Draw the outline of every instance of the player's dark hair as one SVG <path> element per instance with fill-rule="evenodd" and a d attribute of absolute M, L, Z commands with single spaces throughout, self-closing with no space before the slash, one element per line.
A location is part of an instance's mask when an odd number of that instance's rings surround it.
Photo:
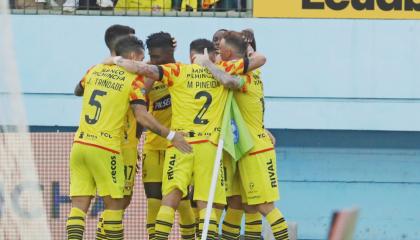
<path fill-rule="evenodd" d="M 246 29 L 241 32 L 243 33 L 250 33 L 248 34 L 252 36 L 251 40 L 250 38 L 249 40 L 250 40 L 249 44 L 250 44 L 254 51 L 257 51 L 256 45 L 256 41 L 254 32 L 250 30 Z"/>
<path fill-rule="evenodd" d="M 220 41 L 223 36 L 228 30 L 226 29 L 220 29 L 216 31 L 213 35 L 213 42 L 218 41 Z M 219 33 L 221 33 L 221 35 L 219 39 L 215 37 L 217 36 L 216 35 Z"/>
<path fill-rule="evenodd" d="M 121 56 L 127 58 L 129 53 L 133 52 L 140 53 L 144 51 L 144 46 L 143 42 L 136 37 L 134 36 L 130 36 L 130 35 L 120 39 L 116 44 L 115 48 L 115 52 L 117 56 Z"/>
<path fill-rule="evenodd" d="M 226 32 L 229 30 L 225 29 L 220 29 L 216 31 L 215 34 L 219 32 Z"/>
<path fill-rule="evenodd" d="M 213 42 L 206 39 L 196 39 L 190 43 L 190 51 L 195 51 L 195 52 L 203 54 L 204 53 L 204 49 L 207 48 L 208 52 L 209 53 L 217 51 L 213 43 Z"/>
<path fill-rule="evenodd" d="M 154 33 L 148 36 L 146 40 L 146 45 L 148 49 L 155 48 L 174 49 L 173 43 L 173 39 L 171 35 L 169 33 L 161 31 L 161 32 Z"/>
<path fill-rule="evenodd" d="M 223 37 L 223 38 L 225 41 L 225 43 L 229 45 L 234 47 L 236 51 L 239 55 L 244 56 L 246 55 L 247 51 L 248 44 L 245 41 L 243 37 L 242 33 L 237 32 L 233 31 L 228 31 L 230 32 L 225 33 Z"/>
<path fill-rule="evenodd" d="M 108 28 L 105 33 L 105 42 L 110 51 L 111 51 L 115 50 L 116 42 L 117 44 L 118 40 L 122 38 L 131 34 L 135 34 L 135 30 L 132 28 L 128 26 L 121 25 L 115 24 L 117 25 L 113 25 Z"/>

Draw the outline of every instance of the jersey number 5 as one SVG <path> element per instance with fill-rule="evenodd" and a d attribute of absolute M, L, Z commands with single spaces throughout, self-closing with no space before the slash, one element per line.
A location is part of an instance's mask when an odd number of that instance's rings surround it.
<path fill-rule="evenodd" d="M 96 99 L 96 96 L 105 96 L 107 93 L 104 91 L 98 90 L 94 90 L 90 98 L 89 103 L 90 105 L 96 107 L 96 109 L 95 114 L 93 119 L 91 118 L 87 115 L 85 115 L 85 121 L 89 124 L 95 124 L 98 120 L 100 116 L 102 108 L 101 103 Z"/>
<path fill-rule="evenodd" d="M 209 123 L 209 120 L 207 119 L 203 119 L 204 114 L 206 113 L 212 101 L 212 97 L 208 92 L 204 91 L 200 91 L 195 95 L 195 99 L 200 99 L 205 96 L 206 100 L 203 106 L 199 111 L 195 118 L 194 119 L 194 124 L 200 124 L 204 125 Z"/>

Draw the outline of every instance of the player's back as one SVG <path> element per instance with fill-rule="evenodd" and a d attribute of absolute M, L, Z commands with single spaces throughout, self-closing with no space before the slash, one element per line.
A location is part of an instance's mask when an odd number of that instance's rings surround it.
<path fill-rule="evenodd" d="M 245 83 L 240 91 L 235 91 L 234 96 L 243 117 L 253 138 L 255 145 L 254 149 L 251 151 L 256 151 L 264 149 L 273 147 L 271 141 L 266 133 L 264 125 L 264 114 L 265 110 L 264 93 L 263 82 L 261 78 L 261 71 L 258 69 L 241 76 L 245 78 Z"/>
<path fill-rule="evenodd" d="M 132 93 L 133 84 L 136 84 L 137 75 L 132 74 L 127 72 L 122 68 L 115 65 L 104 65 L 100 64 L 93 67 L 88 73 L 82 81 L 82 85 L 84 85 L 84 92 L 82 110 L 80 117 L 80 125 L 74 141 L 91 144 L 111 149 L 115 151 L 119 151 L 121 147 L 124 122 L 129 106 L 129 101 L 133 92 Z"/>
<path fill-rule="evenodd" d="M 220 132 L 220 127 L 222 119 L 228 91 L 214 78 L 207 68 L 194 64 L 168 64 L 163 67 L 165 74 L 172 76 L 163 81 L 168 85 L 172 101 L 172 119 L 171 128 L 175 130 L 187 132 L 189 141 L 204 140 L 209 140 L 216 143 Z M 172 71 L 172 74 L 165 73 L 165 71 Z"/>

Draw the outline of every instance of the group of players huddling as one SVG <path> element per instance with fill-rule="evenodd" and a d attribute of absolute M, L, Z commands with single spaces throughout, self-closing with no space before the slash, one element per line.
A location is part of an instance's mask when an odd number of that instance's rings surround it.
<path fill-rule="evenodd" d="M 229 91 L 232 91 L 255 145 L 236 165 L 224 154 L 217 182 L 207 239 L 219 239 L 218 224 L 222 221 L 221 239 L 239 239 L 242 218 L 245 213 L 245 239 L 261 239 L 262 215 L 270 223 L 275 239 L 288 239 L 288 226 L 282 214 L 273 204 L 279 198 L 276 169 L 276 159 L 272 135 L 263 127 L 264 104 L 263 85 L 259 69 L 266 61 L 265 57 L 256 51 L 255 39 L 251 30 L 237 32 L 221 29 L 214 34 L 213 41 L 198 39 L 191 42 L 190 47 L 191 64 L 177 63 L 174 57 L 176 42 L 169 33 L 161 32 L 151 34 L 146 41 L 150 62 L 144 63 L 144 43 L 134 36 L 135 30 L 127 26 L 113 25 L 105 32 L 105 41 L 112 56 L 91 68 L 76 87 L 74 95 L 83 96 L 83 102 L 79 128 L 75 135 L 70 157 L 70 192 L 72 207 L 67 220 L 67 239 L 83 239 L 86 213 L 95 195 L 103 197 L 105 208 L 98 221 L 96 239 L 124 239 L 123 222 L 124 211 L 130 204 L 136 172 L 137 156 L 137 147 L 142 129 L 146 129 L 142 157 L 143 182 L 147 199 L 147 230 L 149 239 L 168 239 L 174 221 L 175 211 L 179 211 L 181 239 L 201 239 L 214 163 L 224 108 Z M 221 221 L 223 209 L 227 213 Z"/>

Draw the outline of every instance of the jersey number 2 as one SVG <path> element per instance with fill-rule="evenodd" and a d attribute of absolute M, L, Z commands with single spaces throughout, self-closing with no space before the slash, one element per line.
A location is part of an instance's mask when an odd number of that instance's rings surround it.
<path fill-rule="evenodd" d="M 100 116 L 102 108 L 101 103 L 96 99 L 96 96 L 105 96 L 107 93 L 104 91 L 98 90 L 94 90 L 90 98 L 89 103 L 90 105 L 96 107 L 96 109 L 95 114 L 93 119 L 91 118 L 87 115 L 85 115 L 85 121 L 89 124 L 95 124 L 98 120 Z"/>
<path fill-rule="evenodd" d="M 200 124 L 204 125 L 209 123 L 209 120 L 207 119 L 203 119 L 204 114 L 206 113 L 212 101 L 212 97 L 208 92 L 204 91 L 200 91 L 195 95 L 195 99 L 200 99 L 205 96 L 206 100 L 203 106 L 198 113 L 194 119 L 194 124 Z"/>

